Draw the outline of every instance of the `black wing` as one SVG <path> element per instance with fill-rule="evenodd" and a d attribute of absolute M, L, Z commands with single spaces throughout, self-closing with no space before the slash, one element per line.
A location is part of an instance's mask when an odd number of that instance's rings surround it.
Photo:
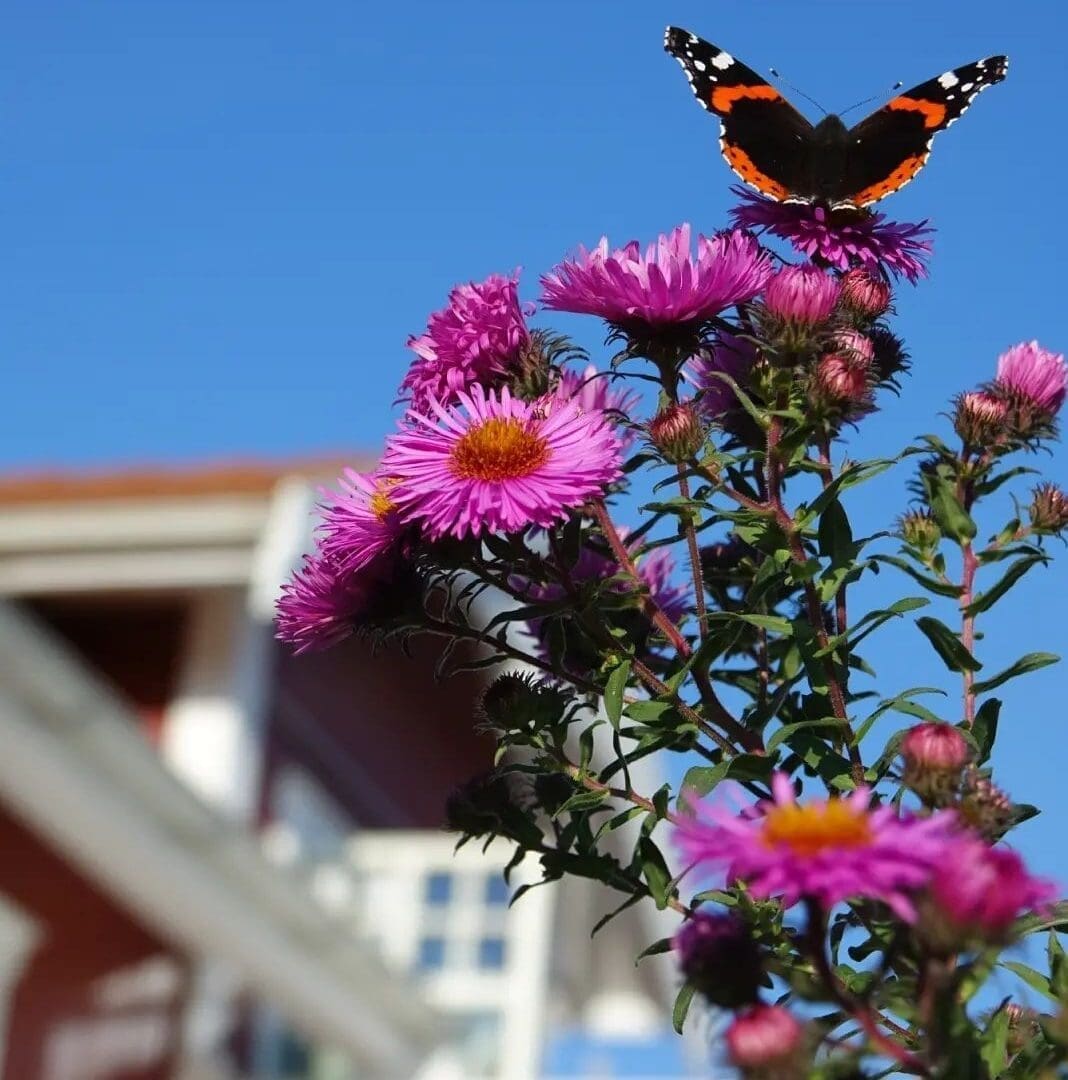
<path fill-rule="evenodd" d="M 812 125 L 780 93 L 758 74 L 725 51 L 684 30 L 669 26 L 665 36 L 665 49 L 679 61 L 700 104 L 721 118 L 721 149 L 729 165 L 746 182 L 764 194 L 781 201 L 804 188 Z"/>
<path fill-rule="evenodd" d="M 934 135 L 948 127 L 964 113 L 978 93 L 1006 77 L 1007 57 L 993 56 L 951 70 L 900 95 L 856 125 L 848 133 L 849 152 L 839 202 L 860 206 L 868 205 L 898 190 L 911 180 L 926 163 Z"/>

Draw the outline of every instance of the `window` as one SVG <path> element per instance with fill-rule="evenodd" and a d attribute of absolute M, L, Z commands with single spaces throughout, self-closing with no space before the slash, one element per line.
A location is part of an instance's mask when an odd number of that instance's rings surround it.
<path fill-rule="evenodd" d="M 450 873 L 437 872 L 429 875 L 426 879 L 425 894 L 427 904 L 437 906 L 443 906 L 448 904 L 452 898 L 453 882 Z"/>
<path fill-rule="evenodd" d="M 440 937 L 423 937 L 419 943 L 418 954 L 416 963 L 419 970 L 423 972 L 431 972 L 440 970 L 444 967 L 445 959 L 445 940 Z"/>
<path fill-rule="evenodd" d="M 479 941 L 478 950 L 478 966 L 483 969 L 500 969 L 504 967 L 505 953 L 505 944 L 503 938 L 483 938 Z"/>
<path fill-rule="evenodd" d="M 485 890 L 485 903 L 489 906 L 506 906 L 511 898 L 511 888 L 501 875 L 487 878 Z"/>

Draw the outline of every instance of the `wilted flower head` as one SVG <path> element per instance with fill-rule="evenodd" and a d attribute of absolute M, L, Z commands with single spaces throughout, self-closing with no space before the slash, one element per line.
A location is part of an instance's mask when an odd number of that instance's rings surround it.
<path fill-rule="evenodd" d="M 397 509 L 389 494 L 397 479 L 380 473 L 363 473 L 347 468 L 338 482 L 339 491 L 326 492 L 328 500 L 323 509 L 321 548 L 341 569 L 356 570 L 363 568 L 388 549 L 397 541 L 402 529 Z"/>
<path fill-rule="evenodd" d="M 354 633 L 358 620 L 368 606 L 370 583 L 366 575 L 358 571 L 342 570 L 337 561 L 320 553 L 305 555 L 302 566 L 284 586 L 276 607 L 277 637 L 293 647 L 296 653 L 324 650 L 338 643 Z"/>
<path fill-rule="evenodd" d="M 703 445 L 705 438 L 705 427 L 696 404 L 692 401 L 671 403 L 660 410 L 647 426 L 649 440 L 668 461 L 678 463 L 689 461 Z"/>
<path fill-rule="evenodd" d="M 671 941 L 680 968 L 687 981 L 713 1004 L 725 1008 L 738 1008 L 755 1002 L 763 977 L 763 969 L 758 948 L 744 922 L 734 914 L 714 915 L 698 912 L 681 925 Z"/>
<path fill-rule="evenodd" d="M 559 686 L 547 680 L 525 673 L 507 672 L 496 679 L 485 691 L 480 703 L 480 712 L 489 726 L 501 730 L 527 730 L 533 733 L 557 723 L 570 703 L 567 693 Z"/>
<path fill-rule="evenodd" d="M 762 289 L 771 272 L 770 257 L 749 234 L 737 231 L 710 238 L 697 237 L 697 257 L 692 256 L 690 226 L 685 223 L 649 246 L 643 254 L 637 240 L 611 251 L 605 237 L 592 252 L 580 247 L 577 257 L 562 263 L 541 278 L 544 305 L 551 309 L 595 315 L 624 330 L 647 331 L 705 322 L 732 305 L 751 299 Z"/>
<path fill-rule="evenodd" d="M 876 382 L 880 384 L 896 384 L 896 377 L 909 368 L 908 355 L 900 338 L 883 326 L 876 325 L 867 329 L 866 333 L 873 346 L 872 366 Z"/>
<path fill-rule="evenodd" d="M 716 806 L 698 805 L 695 817 L 676 826 L 677 844 L 685 860 L 701 869 L 723 868 L 727 884 L 741 878 L 756 899 L 779 897 L 787 908 L 806 898 L 815 899 L 825 911 L 848 898 L 866 897 L 883 901 L 904 921 L 911 922 L 916 917 L 911 894 L 926 883 L 957 828 L 956 817 L 944 811 L 926 818 L 900 817 L 889 805 L 869 810 L 870 791 L 859 788 L 851 797 L 797 803 L 789 777 L 777 772 L 771 778 L 774 798 L 738 815 Z"/>
<path fill-rule="evenodd" d="M 568 510 L 603 494 L 604 488 L 620 476 L 620 443 L 603 413 L 585 413 L 572 402 L 541 414 L 535 404 L 516 401 L 504 387 L 499 397 L 475 384 L 470 394 L 459 393 L 459 405 L 446 409 L 434 403 L 432 417 L 410 410 L 406 425 L 388 440 L 381 471 L 399 479 L 390 492 L 402 521 L 416 521 L 429 538 L 479 536 L 486 532 L 517 532 L 531 525 L 547 526 L 567 516 Z"/>
<path fill-rule="evenodd" d="M 691 359 L 685 373 L 687 378 L 700 392 L 698 402 L 702 412 L 710 420 L 722 422 L 740 408 L 737 396 L 732 386 L 720 376 L 725 375 L 745 390 L 748 377 L 757 358 L 756 348 L 750 340 L 721 332 L 712 348 L 703 350 Z"/>
<path fill-rule="evenodd" d="M 509 374 L 530 338 L 518 296 L 518 273 L 510 277 L 494 274 L 480 282 L 457 286 L 451 292 L 446 307 L 431 315 L 425 333 L 409 339 L 408 345 L 417 355 L 401 385 L 401 397 L 410 400 L 412 407 L 425 411 L 433 400 L 448 404 L 473 384 L 495 385 Z"/>
<path fill-rule="evenodd" d="M 864 266 L 850 268 L 841 278 L 840 302 L 842 307 L 856 318 L 868 322 L 881 316 L 889 309 L 891 298 L 891 287 L 883 275 Z"/>
<path fill-rule="evenodd" d="M 961 819 L 976 832 L 991 842 L 997 841 L 1007 830 L 1013 819 L 1013 806 L 1011 798 L 973 765 L 966 770 L 962 787 L 962 795 L 958 810 Z"/>
<path fill-rule="evenodd" d="M 1011 399 L 1021 399 L 1048 421 L 1057 413 L 1063 403 L 1068 385 L 1068 367 L 1062 354 L 1057 354 L 1040 346 L 1036 340 L 1014 346 L 999 357 L 994 387 L 1008 395 Z"/>
<path fill-rule="evenodd" d="M 804 1028 L 791 1012 L 780 1006 L 759 1004 L 735 1017 L 725 1033 L 725 1039 L 731 1063 L 743 1071 L 745 1077 L 774 1077 L 783 1080 L 799 1080 L 804 1074 L 799 1056 L 804 1040 Z"/>
<path fill-rule="evenodd" d="M 1020 915 L 1049 903 L 1057 895 L 1051 883 L 1031 876 L 1017 852 L 1001 847 L 992 847 L 975 837 L 962 837 L 954 843 L 947 857 L 935 870 L 930 883 L 930 895 L 934 910 L 925 920 L 928 936 L 937 927 L 935 934 L 948 949 L 960 948 L 968 941 L 1000 942 L 1004 940 L 1013 923 Z"/>
<path fill-rule="evenodd" d="M 813 327 L 826 321 L 833 312 L 838 300 L 840 288 L 837 280 L 826 272 L 812 265 L 786 266 L 772 277 L 765 288 L 763 300 L 765 311 L 776 320 Z"/>
<path fill-rule="evenodd" d="M 1035 487 L 1029 512 L 1032 529 L 1037 533 L 1056 534 L 1068 527 L 1068 495 L 1054 483 L 1046 482 Z"/>
<path fill-rule="evenodd" d="M 844 271 L 854 266 L 863 266 L 875 272 L 884 269 L 913 283 L 926 274 L 926 263 L 931 251 L 931 243 L 925 237 L 934 231 L 925 222 L 919 224 L 887 222 L 881 213 L 867 211 L 833 210 L 810 204 L 780 203 L 735 186 L 731 191 L 742 199 L 742 204 L 730 212 L 734 226 L 766 231 L 788 240 L 797 250 L 829 267 Z"/>

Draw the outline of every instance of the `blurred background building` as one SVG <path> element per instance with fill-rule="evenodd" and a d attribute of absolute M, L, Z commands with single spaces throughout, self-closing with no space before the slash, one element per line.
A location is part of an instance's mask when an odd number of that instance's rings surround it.
<path fill-rule="evenodd" d="M 335 476 L 343 462 L 320 461 L 163 471 L 0 477 L 0 1054 L 3 1080 L 228 1080 L 236 1078 L 531 1078 L 545 1074 L 546 1048 L 577 1023 L 582 1039 L 646 1042 L 659 1034 L 673 986 L 660 957 L 635 967 L 633 955 L 664 932 L 639 905 L 590 941 L 589 928 L 619 900 L 588 882 L 534 889 L 509 908 L 510 888 L 538 878 L 537 866 L 522 865 L 508 886 L 500 873 L 511 850 L 468 845 L 454 855 L 455 838 L 441 829 L 449 790 L 491 765 L 492 745 L 473 731 L 472 707 L 481 685 L 474 675 L 435 682 L 432 648 L 377 653 L 352 640 L 325 654 L 294 657 L 273 640 L 272 614 L 278 589 L 308 546 L 317 486 Z"/>

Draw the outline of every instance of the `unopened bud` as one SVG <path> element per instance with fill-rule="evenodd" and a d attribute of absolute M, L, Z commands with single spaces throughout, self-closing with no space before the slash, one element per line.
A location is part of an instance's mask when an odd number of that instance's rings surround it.
<path fill-rule="evenodd" d="M 971 749 L 958 729 L 947 723 L 922 723 L 911 728 L 903 738 L 900 750 L 905 765 L 903 781 L 929 806 L 944 807 L 953 804 L 959 788 L 961 774 L 971 757 Z"/>
<path fill-rule="evenodd" d="M 887 312 L 891 301 L 891 290 L 889 284 L 882 275 L 861 267 L 856 267 L 847 271 L 840 279 L 840 305 L 856 318 L 871 322 Z"/>
<path fill-rule="evenodd" d="M 657 414 L 647 425 L 649 440 L 668 461 L 679 463 L 691 460 L 705 443 L 705 428 L 697 408 L 692 401 L 669 404 Z"/>
<path fill-rule="evenodd" d="M 995 842 L 1001 838 L 1013 821 L 1013 805 L 1008 795 L 995 785 L 975 767 L 971 766 L 965 773 L 958 812 L 965 823 L 990 842 Z"/>
<path fill-rule="evenodd" d="M 1037 533 L 1056 534 L 1068 527 L 1068 496 L 1057 485 L 1047 482 L 1035 487 L 1029 510 L 1032 529 Z"/>
<path fill-rule="evenodd" d="M 762 965 L 758 949 L 746 925 L 736 915 L 713 915 L 698 913 L 683 923 L 675 935 L 672 943 L 681 970 L 689 983 L 711 1003 L 724 1008 L 738 1008 L 755 1003 L 763 977 Z"/>
<path fill-rule="evenodd" d="M 931 553 L 937 549 L 942 537 L 941 529 L 927 510 L 913 510 L 905 513 L 898 519 L 898 532 L 904 542 L 924 553 Z"/>
<path fill-rule="evenodd" d="M 1009 408 L 1002 398 L 986 390 L 976 390 L 959 395 L 955 401 L 954 428 L 965 444 L 975 447 L 988 447 L 1003 442 L 1009 431 Z"/>
<path fill-rule="evenodd" d="M 801 1052 L 804 1040 L 804 1027 L 791 1013 L 781 1006 L 758 1005 L 736 1017 L 726 1031 L 725 1038 L 731 1062 L 742 1070 L 744 1076 L 753 1080 L 792 1080 L 805 1075 Z"/>
<path fill-rule="evenodd" d="M 570 702 L 568 695 L 559 687 L 529 674 L 507 673 L 497 678 L 484 692 L 478 712 L 484 724 L 501 731 L 524 731 L 532 733 L 548 728 L 559 722 Z"/>
<path fill-rule="evenodd" d="M 763 333 L 773 353 L 789 358 L 812 352 L 819 344 L 825 333 L 826 324 L 834 312 L 839 297 L 839 283 L 833 276 L 814 266 L 787 266 L 771 278 L 765 290 L 762 306 L 758 310 Z"/>

